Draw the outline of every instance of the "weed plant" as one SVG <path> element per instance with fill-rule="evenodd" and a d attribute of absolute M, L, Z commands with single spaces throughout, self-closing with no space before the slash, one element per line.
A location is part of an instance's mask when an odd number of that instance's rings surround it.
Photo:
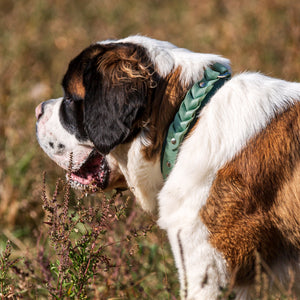
<path fill-rule="evenodd" d="M 9 298 L 12 294 L 13 296 L 13 290 L 11 289 L 12 283 L 12 279 L 9 273 L 10 273 L 10 269 L 12 269 L 15 265 L 17 263 L 18 259 L 11 260 L 11 245 L 10 241 L 7 241 L 6 247 L 4 251 L 0 254 L 0 295 L 2 299 Z"/>
<path fill-rule="evenodd" d="M 176 292 L 178 288 L 177 282 L 168 282 L 168 274 L 175 272 L 172 262 L 163 259 L 163 266 L 159 263 L 155 266 L 157 259 L 162 260 L 160 250 L 157 245 L 150 245 L 145 242 L 146 236 L 156 230 L 154 221 L 142 222 L 138 228 L 131 226 L 136 214 L 129 214 L 131 198 L 123 195 L 119 192 L 115 192 L 108 197 L 105 193 L 101 192 L 101 201 L 89 201 L 84 191 L 75 197 L 72 193 L 70 183 L 61 179 L 57 180 L 54 191 L 51 197 L 47 196 L 46 177 L 44 173 L 42 193 L 43 208 L 45 213 L 43 230 L 38 233 L 36 252 L 36 256 L 31 254 L 27 257 L 11 258 L 12 251 L 11 242 L 8 241 L 5 249 L 1 255 L 0 276 L 0 297 L 5 298 L 53 299 L 107 299 L 111 297 L 118 297 L 110 299 L 134 299 L 138 297 L 142 299 L 150 299 L 149 292 L 154 284 L 155 288 L 156 299 L 176 299 L 171 289 Z M 117 227 L 121 222 L 126 222 L 127 230 L 122 229 L 119 236 Z M 158 277 L 156 267 L 163 268 L 164 278 Z M 137 264 L 136 256 L 140 257 L 141 261 Z M 142 260 L 148 257 L 148 261 Z"/>

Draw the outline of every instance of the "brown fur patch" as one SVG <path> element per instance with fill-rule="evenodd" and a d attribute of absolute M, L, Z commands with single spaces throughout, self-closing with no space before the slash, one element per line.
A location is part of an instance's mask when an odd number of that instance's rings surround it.
<path fill-rule="evenodd" d="M 97 69 L 107 78 L 109 78 L 110 82 L 114 85 L 118 84 L 119 85 L 125 82 L 129 82 L 135 79 L 139 79 L 143 81 L 147 81 L 148 86 L 152 86 L 152 76 L 154 72 L 153 66 L 145 52 L 141 47 L 134 45 L 135 46 L 126 44 L 126 46 L 121 44 L 118 48 L 114 48 L 110 50 L 108 50 L 99 57 Z"/>
<path fill-rule="evenodd" d="M 102 46 L 95 44 L 87 48 L 79 54 L 79 56 L 74 59 L 70 62 L 68 70 L 64 77 L 63 84 L 66 93 L 78 99 L 84 99 L 86 91 L 83 82 L 83 73 L 87 64 L 88 64 L 90 60 L 103 51 Z"/>
<path fill-rule="evenodd" d="M 71 94 L 78 98 L 83 99 L 85 98 L 85 88 L 82 81 L 82 76 L 79 76 L 75 77 L 75 75 L 71 82 L 70 80 L 69 90 Z"/>
<path fill-rule="evenodd" d="M 228 163 L 219 171 L 211 189 L 210 195 L 205 206 L 201 210 L 200 215 L 210 234 L 210 243 L 223 254 L 232 273 L 236 273 L 236 282 L 243 282 L 252 278 L 254 274 L 255 256 L 256 250 L 262 258 L 270 267 L 278 259 L 292 259 L 300 250 L 300 189 L 299 185 L 300 173 L 300 104 L 298 103 L 273 119 L 266 129 L 253 138 L 243 150 L 232 161 Z"/>
<path fill-rule="evenodd" d="M 145 146 L 143 150 L 145 158 L 148 160 L 156 159 L 160 153 L 168 128 L 174 117 L 184 97 L 188 90 L 189 86 L 183 86 L 180 80 L 181 68 L 177 68 L 166 77 L 159 82 L 151 100 L 152 101 L 149 105 L 148 119 L 146 121 L 145 128 L 147 128 L 147 138 L 150 142 L 150 146 Z"/>

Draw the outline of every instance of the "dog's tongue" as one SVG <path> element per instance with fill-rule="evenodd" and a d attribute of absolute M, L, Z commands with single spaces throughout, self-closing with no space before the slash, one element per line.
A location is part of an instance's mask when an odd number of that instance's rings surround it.
<path fill-rule="evenodd" d="M 85 174 L 84 177 L 79 176 L 73 173 L 72 172 L 70 177 L 71 179 L 72 180 L 84 185 L 89 185 L 93 180 L 93 174 Z"/>

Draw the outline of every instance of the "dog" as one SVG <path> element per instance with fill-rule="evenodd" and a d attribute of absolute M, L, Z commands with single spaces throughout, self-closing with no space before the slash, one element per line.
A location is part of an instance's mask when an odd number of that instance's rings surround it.
<path fill-rule="evenodd" d="M 131 36 L 120 40 L 108 40 L 92 44 L 71 61 L 62 81 L 64 93 L 63 97 L 46 101 L 38 105 L 35 111 L 37 120 L 36 131 L 38 141 L 41 147 L 58 165 L 67 170 L 71 152 L 73 159 L 72 172 L 69 179 L 75 187 L 91 191 L 124 188 L 130 189 L 143 209 L 149 212 L 157 212 L 159 226 L 167 231 L 179 275 L 181 299 L 218 299 L 222 289 L 232 288 L 238 299 L 251 298 L 258 263 L 269 277 L 269 292 L 278 282 L 287 289 L 292 276 L 295 283 L 295 293 L 300 277 L 299 258 L 300 244 L 300 84 L 272 78 L 257 73 L 245 72 L 231 77 L 230 61 L 218 55 L 196 53 L 177 47 L 170 43 L 141 36 Z M 189 108 L 189 98 L 203 100 L 196 108 Z"/>

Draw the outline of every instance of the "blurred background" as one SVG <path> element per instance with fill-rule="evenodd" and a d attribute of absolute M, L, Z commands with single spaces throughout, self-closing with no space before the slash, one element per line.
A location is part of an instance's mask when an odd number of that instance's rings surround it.
<path fill-rule="evenodd" d="M 177 45 L 194 51 L 220 54 L 231 60 L 233 72 L 238 73 L 246 70 L 263 72 L 268 75 L 292 81 L 300 81 L 300 1 L 292 0 L 212 0 L 208 1 L 190 0 L 185 1 L 175 0 L 97 0 L 86 1 L 74 0 L 20 0 L 0 0 L 0 190 L 0 248 L 4 246 L 7 239 L 15 239 L 15 249 L 19 251 L 36 243 L 33 232 L 39 229 L 43 221 L 43 212 L 41 203 L 42 173 L 47 171 L 47 185 L 49 190 L 54 189 L 56 178 L 65 176 L 63 171 L 52 162 L 38 146 L 35 136 L 35 123 L 34 110 L 36 105 L 44 100 L 61 96 L 62 90 L 60 85 L 62 77 L 70 60 L 89 44 L 100 40 L 120 38 L 135 34 L 141 34 L 158 39 L 167 40 Z M 143 243 L 152 245 L 157 244 L 165 244 L 165 237 L 157 228 Z M 155 217 L 146 215 L 138 206 L 133 205 L 137 227 L 141 219 L 152 222 Z M 168 247 L 166 246 L 162 255 L 172 260 Z M 174 276 L 174 286 L 177 287 L 175 268 L 170 271 L 170 276 Z"/>

